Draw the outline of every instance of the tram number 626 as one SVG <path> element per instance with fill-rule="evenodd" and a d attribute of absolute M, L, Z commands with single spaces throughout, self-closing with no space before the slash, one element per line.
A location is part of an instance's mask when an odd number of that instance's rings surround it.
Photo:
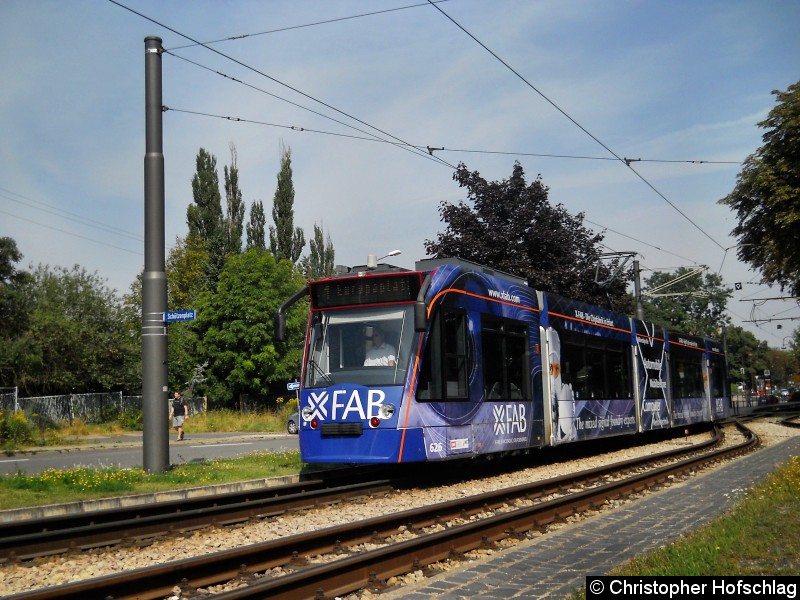
<path fill-rule="evenodd" d="M 429 447 L 429 451 L 432 453 L 442 453 L 444 450 L 444 445 L 440 442 L 431 442 Z"/>

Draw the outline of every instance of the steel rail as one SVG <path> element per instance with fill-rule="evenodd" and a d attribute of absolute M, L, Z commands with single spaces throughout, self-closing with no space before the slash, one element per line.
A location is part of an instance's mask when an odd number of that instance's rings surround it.
<path fill-rule="evenodd" d="M 268 597 L 272 600 L 297 600 L 301 598 L 330 598 L 371 586 L 378 587 L 390 577 L 416 570 L 454 555 L 461 554 L 533 528 L 539 528 L 577 513 L 600 506 L 607 500 L 637 492 L 665 481 L 674 474 L 694 470 L 707 463 L 748 451 L 759 443 L 758 435 L 748 431 L 749 438 L 744 442 L 732 447 L 714 451 L 702 456 L 691 457 L 675 465 L 669 465 L 619 481 L 610 483 L 526 508 L 522 508 L 430 534 L 331 563 L 301 570 L 290 575 L 264 581 L 255 581 L 241 588 L 215 595 L 216 600 L 238 600 Z"/>
<path fill-rule="evenodd" d="M 116 576 L 110 576 L 21 594 L 13 597 L 21 599 L 51 599 L 96 597 L 101 598 L 155 598 L 171 593 L 177 583 L 187 590 L 219 583 L 240 577 L 253 579 L 253 573 L 296 562 L 298 557 L 329 552 L 345 552 L 344 547 L 356 545 L 367 541 L 382 541 L 381 536 L 394 534 L 401 525 L 417 530 L 440 520 L 473 514 L 501 505 L 514 498 L 535 496 L 576 485 L 580 481 L 595 481 L 622 468 L 633 469 L 645 463 L 664 459 L 677 454 L 696 453 L 699 447 L 705 448 L 718 442 L 721 434 L 716 430 L 714 438 L 702 444 L 617 463 L 579 473 L 483 494 L 470 498 L 466 504 L 463 499 L 359 522 L 354 524 L 331 528 L 195 558 L 173 562 Z"/>
<path fill-rule="evenodd" d="M 306 484 L 301 483 L 278 487 L 197 499 L 193 502 L 185 501 L 107 510 L 68 518 L 49 517 L 32 523 L 22 522 L 5 524 L 0 527 L 0 562 L 11 560 L 27 560 L 32 558 L 144 539 L 206 527 L 230 525 L 256 517 L 262 518 L 342 500 L 369 495 L 386 494 L 394 489 L 387 480 L 374 481 L 335 487 L 326 487 L 324 482 L 316 480 Z"/>

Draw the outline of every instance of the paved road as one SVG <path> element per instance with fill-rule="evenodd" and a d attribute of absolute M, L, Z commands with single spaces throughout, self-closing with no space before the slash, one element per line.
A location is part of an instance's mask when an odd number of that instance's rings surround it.
<path fill-rule="evenodd" d="M 82 444 L 39 449 L 8 456 L 0 454 L 0 475 L 11 474 L 21 471 L 30 474 L 38 474 L 49 468 L 62 470 L 79 466 L 105 466 L 128 467 L 143 466 L 142 432 L 102 437 L 95 437 L 84 440 Z M 298 436 L 285 434 L 211 433 L 187 433 L 183 442 L 176 442 L 170 435 L 169 448 L 169 464 L 181 464 L 213 459 L 239 456 L 258 451 L 278 452 L 298 449 Z"/>

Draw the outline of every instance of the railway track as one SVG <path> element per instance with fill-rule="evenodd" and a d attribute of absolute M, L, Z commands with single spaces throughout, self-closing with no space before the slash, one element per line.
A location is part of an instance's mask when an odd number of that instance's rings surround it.
<path fill-rule="evenodd" d="M 521 535 L 531 529 L 540 529 L 574 514 L 598 508 L 612 498 L 618 498 L 659 484 L 678 474 L 695 470 L 708 463 L 748 450 L 758 443 L 758 438 L 750 432 L 747 441 L 732 447 L 717 449 L 711 448 L 719 439 L 719 431 L 701 450 L 697 446 L 615 464 L 575 474 L 353 523 L 189 559 L 174 561 L 154 567 L 10 596 L 16 600 L 82 598 L 158 598 L 173 594 L 177 585 L 186 596 L 198 589 L 234 581 L 247 581 L 240 588 L 218 594 L 218 598 L 329 598 L 369 586 L 377 587 L 389 577 L 419 569 L 453 555 L 494 543 L 505 537 Z M 278 577 L 261 575 L 277 567 L 294 572 Z M 308 557 L 327 556 L 325 564 L 308 565 Z M 359 545 L 381 545 L 377 549 L 358 551 Z M 655 461 L 660 465 L 655 467 L 645 467 Z M 401 530 L 403 540 L 394 539 Z"/>
<path fill-rule="evenodd" d="M 10 560 L 22 560 L 122 543 L 133 543 L 177 532 L 183 532 L 213 526 L 226 526 L 256 518 L 272 517 L 289 512 L 360 497 L 386 494 L 394 489 L 389 479 L 352 482 L 354 476 L 350 475 L 345 479 L 340 477 L 316 478 L 277 487 L 203 497 L 117 508 L 70 515 L 65 515 L 0 523 L 0 563 Z"/>

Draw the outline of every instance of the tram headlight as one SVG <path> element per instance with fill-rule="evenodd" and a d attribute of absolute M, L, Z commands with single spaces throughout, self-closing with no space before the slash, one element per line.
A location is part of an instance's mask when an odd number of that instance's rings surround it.
<path fill-rule="evenodd" d="M 395 407 L 391 404 L 384 404 L 379 407 L 378 415 L 380 419 L 385 420 L 390 419 L 394 415 L 395 411 Z"/>
<path fill-rule="evenodd" d="M 304 421 L 310 421 L 312 417 L 313 412 L 311 407 L 307 406 L 307 407 L 302 408 L 301 415 Z"/>

